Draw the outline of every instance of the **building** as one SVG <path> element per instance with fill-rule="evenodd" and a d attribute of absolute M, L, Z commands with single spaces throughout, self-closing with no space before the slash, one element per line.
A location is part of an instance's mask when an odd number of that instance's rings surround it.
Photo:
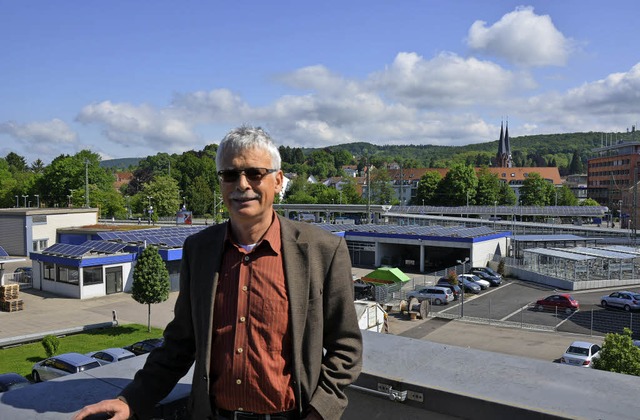
<path fill-rule="evenodd" d="M 496 166 L 503 168 L 511 168 L 513 165 L 510 143 L 508 128 L 508 121 L 506 125 L 506 130 L 503 131 L 503 125 L 501 121 L 501 128 L 498 149 L 496 156 Z"/>
<path fill-rule="evenodd" d="M 638 211 L 636 203 L 637 191 L 636 185 L 640 180 L 639 172 L 640 158 L 640 142 L 622 142 L 594 149 L 596 156 L 588 160 L 587 187 L 588 197 L 597 201 L 602 205 L 607 206 L 613 211 L 614 215 L 619 217 L 623 226 L 634 225 L 633 221 L 638 219 Z"/>
<path fill-rule="evenodd" d="M 95 225 L 98 220 L 98 209 L 92 208 L 10 208 L 0 210 L 0 244 L 10 256 L 26 256 L 33 252 L 38 252 L 58 242 L 57 235 L 58 229 L 91 225 Z"/>

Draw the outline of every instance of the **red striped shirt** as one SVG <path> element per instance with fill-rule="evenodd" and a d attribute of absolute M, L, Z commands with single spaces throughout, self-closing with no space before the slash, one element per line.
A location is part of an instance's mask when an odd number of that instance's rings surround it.
<path fill-rule="evenodd" d="M 223 260 L 215 297 L 211 370 L 213 403 L 219 408 L 227 410 L 243 410 L 249 412 L 265 414 L 291 410 L 295 408 L 295 397 L 291 382 L 291 337 L 289 325 L 289 304 L 284 275 L 279 220 L 274 216 L 274 221 L 260 242 L 249 253 L 232 241 L 229 230 L 225 240 Z"/>

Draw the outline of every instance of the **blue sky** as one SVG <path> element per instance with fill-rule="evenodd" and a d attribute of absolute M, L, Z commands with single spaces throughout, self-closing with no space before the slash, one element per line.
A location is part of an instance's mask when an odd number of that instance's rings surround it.
<path fill-rule="evenodd" d="M 496 140 L 502 120 L 508 118 L 511 136 L 585 131 L 624 132 L 637 123 L 640 112 L 639 4 L 635 1 L 552 0 L 527 2 L 462 0 L 442 1 L 331 0 L 319 2 L 293 1 L 95 1 L 0 0 L 0 157 L 15 151 L 30 163 L 39 158 L 48 164 L 57 156 L 89 149 L 106 159 L 200 150 L 207 144 L 218 143 L 228 130 L 243 123 L 266 127 L 277 143 L 294 147 L 318 147 L 362 141 L 378 144 L 419 144 L 460 145 Z"/>

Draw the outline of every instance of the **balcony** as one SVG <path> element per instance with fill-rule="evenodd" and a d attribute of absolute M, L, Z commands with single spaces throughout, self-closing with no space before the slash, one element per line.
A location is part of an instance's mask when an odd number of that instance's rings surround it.
<path fill-rule="evenodd" d="M 561 365 L 554 363 L 441 344 L 392 335 L 364 332 L 364 357 L 363 372 L 357 382 L 347 390 L 351 402 L 343 418 L 347 420 L 388 418 L 441 420 L 462 418 L 471 419 L 633 419 L 638 417 L 637 393 L 640 388 L 640 377 L 625 375 Z M 106 398 L 112 398 L 128 383 L 136 369 L 142 366 L 145 356 L 139 357 L 53 381 L 37 384 L 0 395 L 0 419 L 69 419 L 71 414 L 85 405 Z M 189 373 L 157 407 L 157 418 L 186 419 L 185 407 L 190 388 Z"/>

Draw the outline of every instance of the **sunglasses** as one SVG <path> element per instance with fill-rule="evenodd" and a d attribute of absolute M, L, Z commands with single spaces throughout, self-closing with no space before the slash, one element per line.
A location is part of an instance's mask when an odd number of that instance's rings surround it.
<path fill-rule="evenodd" d="M 233 169 L 221 170 L 217 172 L 219 177 L 222 182 L 235 182 L 239 179 L 241 174 L 244 174 L 248 181 L 255 182 L 261 181 L 263 177 L 274 172 L 278 171 L 278 169 L 256 168 L 247 168 L 243 169 Z"/>

